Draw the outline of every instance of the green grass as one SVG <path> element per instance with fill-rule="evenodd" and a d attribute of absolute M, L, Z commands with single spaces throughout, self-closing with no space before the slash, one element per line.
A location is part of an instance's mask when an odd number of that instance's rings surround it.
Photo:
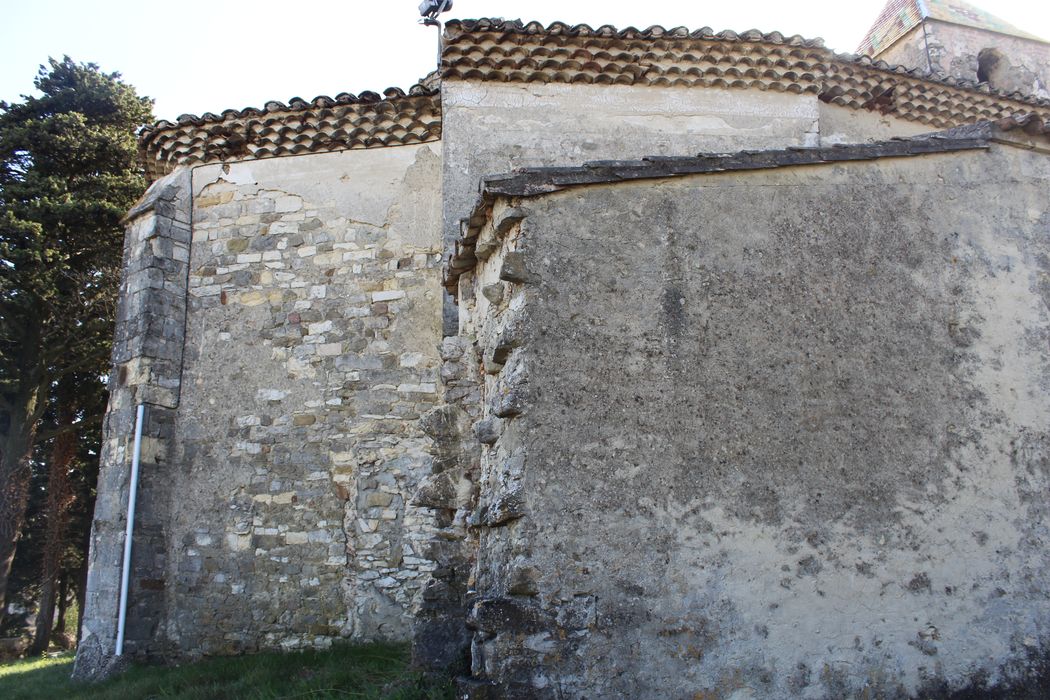
<path fill-rule="evenodd" d="M 63 700 L 134 700 L 156 698 L 187 700 L 237 699 L 266 700 L 287 699 L 452 700 L 451 684 L 427 681 L 409 668 L 407 646 L 401 645 L 377 644 L 364 646 L 339 646 L 327 651 L 312 651 L 290 654 L 271 654 L 214 659 L 172 668 L 135 667 L 118 677 L 97 685 L 74 684 L 68 679 L 72 668 L 72 653 L 67 653 L 49 658 L 26 660 L 0 665 L 0 698 L 7 700 L 32 700 L 56 698 Z"/>

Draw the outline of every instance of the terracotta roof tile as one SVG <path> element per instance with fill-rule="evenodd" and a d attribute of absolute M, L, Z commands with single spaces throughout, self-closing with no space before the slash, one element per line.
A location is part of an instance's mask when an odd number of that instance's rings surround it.
<path fill-rule="evenodd" d="M 995 126 L 1004 131 L 1021 130 L 1030 135 L 1035 135 L 1050 136 L 1050 119 L 1033 114 L 1004 118 L 995 122 Z"/>
<path fill-rule="evenodd" d="M 924 14 L 917 0 L 889 0 L 861 42 L 857 50 L 857 54 L 876 55 L 886 49 L 912 29 L 920 24 L 924 18 Z"/>
<path fill-rule="evenodd" d="M 816 94 L 822 101 L 858 109 L 870 109 L 942 128 L 982 120 L 991 120 L 1035 111 L 1050 116 L 1050 102 L 1023 95 L 994 92 L 987 86 L 949 78 L 933 78 L 921 70 L 895 66 L 863 56 L 835 53 L 825 48 L 822 41 L 751 30 L 741 33 L 700 29 L 651 27 L 645 30 L 575 25 L 483 19 L 466 21 L 456 20 L 446 23 L 441 71 L 443 79 L 508 82 L 573 83 L 740 88 Z"/>
<path fill-rule="evenodd" d="M 342 93 L 333 98 L 322 96 L 310 101 L 294 98 L 286 104 L 272 100 L 261 109 L 227 110 L 220 114 L 182 115 L 175 122 L 160 121 L 139 133 L 140 159 L 151 179 L 163 176 L 178 166 L 232 159 L 255 158 L 427 142 L 440 139 L 441 129 L 440 97 L 436 88 L 417 85 L 407 92 L 396 88 L 387 89 L 382 95 L 369 91 L 357 95 Z"/>

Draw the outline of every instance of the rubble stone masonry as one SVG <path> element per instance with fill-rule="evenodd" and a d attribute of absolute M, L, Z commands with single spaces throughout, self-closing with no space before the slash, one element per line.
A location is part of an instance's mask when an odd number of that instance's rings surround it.
<path fill-rule="evenodd" d="M 418 419 L 437 404 L 440 363 L 440 143 L 203 166 L 192 170 L 192 244 L 190 240 L 189 169 L 176 172 L 184 207 L 173 256 L 179 258 L 182 289 L 160 278 L 146 291 L 172 295 L 159 336 L 171 331 L 177 359 L 148 346 L 141 354 L 171 370 L 174 387 L 155 381 L 136 394 L 117 388 L 110 413 L 103 483 L 126 478 L 135 403 L 144 399 L 167 408 L 163 464 L 145 463 L 135 544 L 137 561 L 149 557 L 148 575 L 135 572 L 132 600 L 150 599 L 149 615 L 128 614 L 149 644 L 132 652 L 209 655 L 273 648 L 325 647 L 335 639 L 407 639 L 423 585 L 434 566 L 425 554 L 436 519 L 431 511 L 409 503 L 419 481 L 431 472 L 433 456 Z M 104 486 L 96 527 L 88 621 L 112 626 L 124 514 L 118 501 L 127 487 Z M 135 221 L 129 230 L 131 285 L 137 285 L 142 232 L 154 225 Z M 118 359 L 117 379 L 134 384 L 147 367 Z M 103 526 L 112 532 L 105 548 L 98 545 Z M 161 482 L 156 500 L 149 497 L 152 481 Z M 160 429 L 152 409 L 150 429 Z"/>
<path fill-rule="evenodd" d="M 168 634 L 181 648 L 207 654 L 271 647 L 324 646 L 336 637 L 406 639 L 420 585 L 432 566 L 422 552 L 432 526 L 432 515 L 407 503 L 419 479 L 429 472 L 431 458 L 417 420 L 437 402 L 440 299 L 439 160 L 436 144 L 202 167 L 194 171 L 194 235 L 184 394 L 178 417 L 182 487 L 176 490 L 170 545 L 175 551 Z"/>

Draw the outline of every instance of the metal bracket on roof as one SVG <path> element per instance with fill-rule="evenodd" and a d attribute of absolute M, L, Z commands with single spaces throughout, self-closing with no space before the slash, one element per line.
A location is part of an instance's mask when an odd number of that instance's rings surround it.
<path fill-rule="evenodd" d="M 437 16 L 451 9 L 453 4 L 452 0 L 423 0 L 419 7 L 420 15 L 424 18 L 423 23 L 431 26 L 427 20 L 436 21 Z"/>
<path fill-rule="evenodd" d="M 439 15 L 452 9 L 453 4 L 453 0 L 424 0 L 420 4 L 418 9 L 422 18 L 419 22 L 425 26 L 438 28 L 438 66 L 440 70 L 442 48 L 442 32 L 443 26 L 441 21 L 437 19 Z"/>

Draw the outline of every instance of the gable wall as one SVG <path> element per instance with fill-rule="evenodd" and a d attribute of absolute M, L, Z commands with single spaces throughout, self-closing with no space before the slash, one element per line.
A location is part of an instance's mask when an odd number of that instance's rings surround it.
<path fill-rule="evenodd" d="M 921 22 L 880 53 L 874 57 L 893 65 L 898 65 L 927 72 L 930 67 L 930 61 L 927 49 L 927 36 L 924 30 L 924 26 Z M 975 68 L 971 71 L 973 75 L 972 79 L 976 77 Z M 929 30 L 928 22 L 925 31 Z"/>
<path fill-rule="evenodd" d="M 447 80 L 442 84 L 444 150 L 444 211 L 446 243 L 459 235 L 459 220 L 470 213 L 481 177 L 508 172 L 517 167 L 578 165 L 591 160 L 693 155 L 702 152 L 722 152 L 753 148 L 776 148 L 818 144 L 819 112 L 816 96 L 745 90 L 609 85 L 472 82 Z"/>

